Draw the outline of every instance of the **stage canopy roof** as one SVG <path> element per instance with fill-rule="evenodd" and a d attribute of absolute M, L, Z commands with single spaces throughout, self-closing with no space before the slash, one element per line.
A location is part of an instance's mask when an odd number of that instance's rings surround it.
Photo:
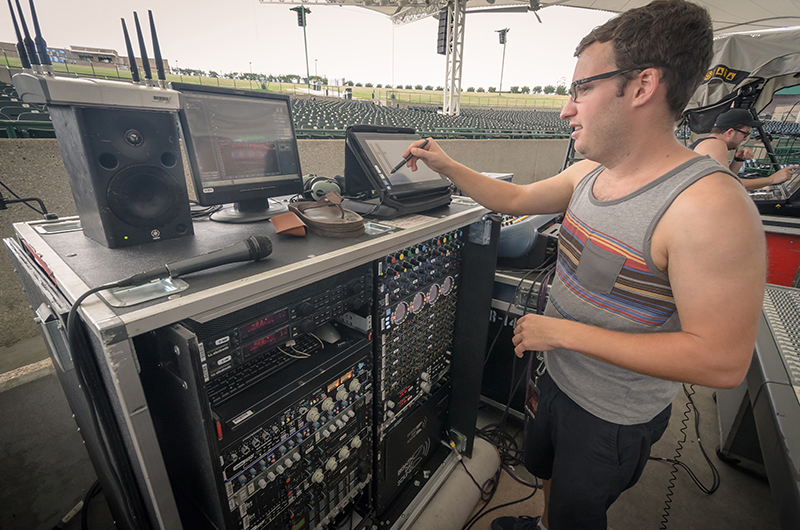
<path fill-rule="evenodd" d="M 756 2 L 749 0 L 693 0 L 698 4 L 707 7 L 714 22 L 714 30 L 717 34 L 733 32 L 754 31 L 800 25 L 800 0 L 760 0 Z M 261 3 L 355 6 L 378 12 L 390 17 L 396 24 L 403 24 L 436 14 L 447 7 L 449 0 L 260 0 Z M 468 0 L 466 5 L 467 12 L 487 12 L 496 10 L 502 12 L 523 12 L 534 11 L 553 6 L 562 6 L 605 11 L 619 13 L 648 4 L 649 0 Z"/>

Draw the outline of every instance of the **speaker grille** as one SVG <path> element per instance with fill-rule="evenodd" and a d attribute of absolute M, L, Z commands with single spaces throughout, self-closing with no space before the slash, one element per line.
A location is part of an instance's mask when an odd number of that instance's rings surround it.
<path fill-rule="evenodd" d="M 174 220 L 181 211 L 181 187 L 177 180 L 165 170 L 157 166 L 141 164 L 129 166 L 116 173 L 109 182 L 106 190 L 109 207 L 120 220 L 132 226 L 147 228 L 164 225 Z"/>

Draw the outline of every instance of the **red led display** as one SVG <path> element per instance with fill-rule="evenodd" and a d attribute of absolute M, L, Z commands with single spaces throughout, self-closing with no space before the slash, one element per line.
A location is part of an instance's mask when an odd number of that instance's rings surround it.
<path fill-rule="evenodd" d="M 288 320 L 288 310 L 284 309 L 262 318 L 250 324 L 241 327 L 239 331 L 241 339 L 245 339 L 257 334 L 262 331 L 270 327 L 284 323 Z"/>

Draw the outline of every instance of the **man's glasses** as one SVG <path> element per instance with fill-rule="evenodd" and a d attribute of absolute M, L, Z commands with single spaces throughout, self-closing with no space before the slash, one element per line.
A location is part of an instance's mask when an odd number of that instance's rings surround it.
<path fill-rule="evenodd" d="M 643 70 L 649 67 L 646 66 L 639 66 L 630 68 L 617 70 L 578 80 L 575 81 L 571 84 L 569 92 L 573 102 L 577 102 L 578 96 L 577 88 L 582 85 L 595 81 L 613 78 L 613 77 L 636 70 Z"/>
<path fill-rule="evenodd" d="M 751 136 L 752 132 L 752 130 L 746 132 L 736 128 L 732 128 L 736 131 L 739 132 L 744 135 L 744 139 L 746 140 L 747 139 Z"/>

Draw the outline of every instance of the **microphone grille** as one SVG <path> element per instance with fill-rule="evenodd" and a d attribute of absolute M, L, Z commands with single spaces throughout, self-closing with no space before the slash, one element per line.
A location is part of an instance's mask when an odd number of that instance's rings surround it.
<path fill-rule="evenodd" d="M 250 258 L 255 261 L 257 261 L 270 255 L 273 249 L 272 241 L 267 236 L 260 235 L 248 237 L 246 241 L 250 249 Z"/>

